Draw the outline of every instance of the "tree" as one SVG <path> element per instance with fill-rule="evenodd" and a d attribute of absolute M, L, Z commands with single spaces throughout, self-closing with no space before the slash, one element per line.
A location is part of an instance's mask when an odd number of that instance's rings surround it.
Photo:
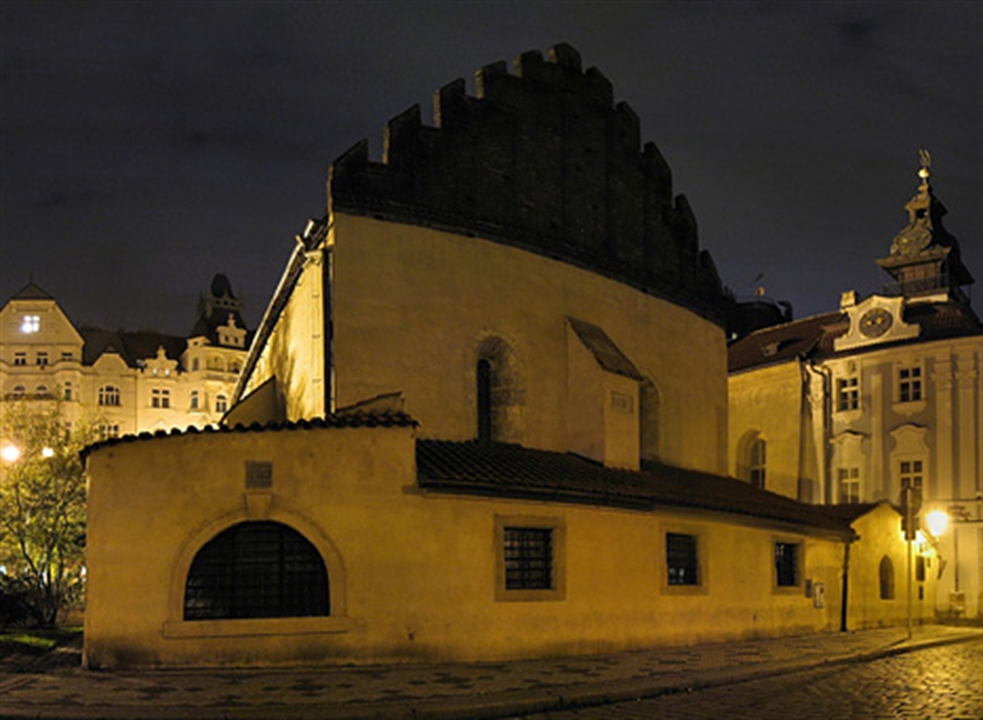
<path fill-rule="evenodd" d="M 0 471 L 0 587 L 8 602 L 13 595 L 39 625 L 49 627 L 55 625 L 60 610 L 82 599 L 84 584 L 84 551 L 86 486 L 84 469 L 79 453 L 85 445 L 97 439 L 95 424 L 88 422 L 67 423 L 59 400 L 9 400 L 1 403 L 0 441 L 4 455 Z"/>

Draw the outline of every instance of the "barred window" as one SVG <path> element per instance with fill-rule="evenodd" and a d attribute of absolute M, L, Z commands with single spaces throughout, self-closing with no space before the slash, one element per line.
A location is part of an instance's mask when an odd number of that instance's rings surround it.
<path fill-rule="evenodd" d="M 693 535 L 674 533 L 666 533 L 666 556 L 669 585 L 698 585 L 697 537 Z"/>
<path fill-rule="evenodd" d="M 799 585 L 799 543 L 775 542 L 775 549 L 776 586 L 781 587 L 791 587 Z"/>
<path fill-rule="evenodd" d="M 527 528 L 505 527 L 504 535 L 505 590 L 539 590 L 553 588 L 552 565 L 552 530 L 541 528 Z"/>
<path fill-rule="evenodd" d="M 328 574 L 323 560 L 315 547 L 298 532 L 280 523 L 263 521 L 241 523 L 222 532 L 206 544 L 195 557 L 187 579 L 184 606 L 184 620 L 194 620 L 326 616 L 330 614 Z"/>

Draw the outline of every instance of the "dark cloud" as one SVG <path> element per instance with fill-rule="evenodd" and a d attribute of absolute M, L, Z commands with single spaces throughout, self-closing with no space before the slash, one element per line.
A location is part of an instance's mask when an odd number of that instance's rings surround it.
<path fill-rule="evenodd" d="M 928 146 L 937 161 L 932 182 L 950 210 L 946 225 L 962 240 L 965 261 L 982 282 L 980 238 L 983 234 L 981 124 L 981 7 L 981 3 L 595 3 L 133 2 L 37 3 L 6 0 L 0 5 L 0 296 L 10 297 L 34 269 L 37 282 L 62 299 L 77 320 L 113 326 L 149 325 L 182 332 L 198 294 L 215 271 L 225 271 L 249 301 L 249 319 L 256 322 L 306 217 L 324 214 L 326 170 L 333 159 L 364 137 L 378 159 L 385 121 L 418 103 L 429 122 L 433 90 L 460 76 L 473 88 L 473 72 L 484 65 L 567 40 L 581 52 L 585 67 L 597 66 L 641 118 L 643 140 L 655 140 L 672 167 L 676 191 L 689 196 L 699 221 L 702 245 L 710 249 L 723 278 L 741 294 L 754 292 L 749 280 L 761 272 L 769 294 L 791 300 L 800 314 L 835 308 L 841 290 L 876 291 L 885 278 L 876 264 L 905 220 L 903 205 L 916 189 L 917 149 Z"/>

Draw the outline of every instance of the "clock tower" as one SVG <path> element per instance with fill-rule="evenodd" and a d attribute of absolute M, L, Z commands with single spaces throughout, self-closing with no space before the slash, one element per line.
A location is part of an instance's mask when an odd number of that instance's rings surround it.
<path fill-rule="evenodd" d="M 974 279 L 961 260 L 958 241 L 944 229 L 942 219 L 948 210 L 934 195 L 929 182 L 931 158 L 927 150 L 920 151 L 921 167 L 918 173 L 921 180 L 917 193 L 905 206 L 909 216 L 908 223 L 893 240 L 888 258 L 878 259 L 878 263 L 894 280 L 902 297 L 930 301 L 966 300 L 960 287 L 974 283 Z"/>

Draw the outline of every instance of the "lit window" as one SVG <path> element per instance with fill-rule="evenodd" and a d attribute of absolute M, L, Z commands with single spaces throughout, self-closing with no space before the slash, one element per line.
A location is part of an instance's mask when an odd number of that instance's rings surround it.
<path fill-rule="evenodd" d="M 857 376 L 843 378 L 838 378 L 836 384 L 836 407 L 838 411 L 845 411 L 859 409 L 859 381 Z"/>
<path fill-rule="evenodd" d="M 505 590 L 547 590 L 552 588 L 552 530 L 547 528 L 524 528 L 506 527 L 504 533 Z"/>
<path fill-rule="evenodd" d="M 328 616 L 330 611 L 329 584 L 326 566 L 316 548 L 298 532 L 280 523 L 264 521 L 242 523 L 225 530 L 210 541 L 195 556 L 187 578 L 184 602 L 184 619 L 188 621 L 255 618 Z"/>
<path fill-rule="evenodd" d="M 40 332 L 40 316 L 34 315 L 27 315 L 23 317 L 20 329 L 22 333 L 29 334 Z"/>
<path fill-rule="evenodd" d="M 47 366 L 49 363 L 49 356 L 48 352 L 44 351 L 38 351 L 36 358 L 36 364 L 40 366 Z"/>
<path fill-rule="evenodd" d="M 921 367 L 910 367 L 898 369 L 898 401 L 902 403 L 919 401 L 923 399 L 922 376 L 922 371 Z"/>
<path fill-rule="evenodd" d="M 216 412 L 223 413 L 227 411 L 228 407 L 228 401 L 225 395 L 220 394 L 216 398 Z"/>
<path fill-rule="evenodd" d="M 766 453 L 767 443 L 762 439 L 758 437 L 751 445 L 749 449 L 749 459 L 748 463 L 749 473 L 749 480 L 754 487 L 761 489 L 765 489 L 766 477 Z"/>
<path fill-rule="evenodd" d="M 838 477 L 841 503 L 851 503 L 855 504 L 860 502 L 860 475 L 858 467 L 838 468 Z"/>
<path fill-rule="evenodd" d="M 693 535 L 674 533 L 666 533 L 666 557 L 669 585 L 699 585 L 697 547 L 697 537 Z"/>
<path fill-rule="evenodd" d="M 100 388 L 98 396 L 98 404 L 101 406 L 120 406 L 120 389 L 114 386 L 108 385 Z"/>
<path fill-rule="evenodd" d="M 15 352 L 14 357 L 14 366 L 27 366 L 27 357 L 26 352 Z"/>
<path fill-rule="evenodd" d="M 775 570 L 776 586 L 781 587 L 791 587 L 798 586 L 800 582 L 799 555 L 800 547 L 798 543 L 775 542 Z"/>

